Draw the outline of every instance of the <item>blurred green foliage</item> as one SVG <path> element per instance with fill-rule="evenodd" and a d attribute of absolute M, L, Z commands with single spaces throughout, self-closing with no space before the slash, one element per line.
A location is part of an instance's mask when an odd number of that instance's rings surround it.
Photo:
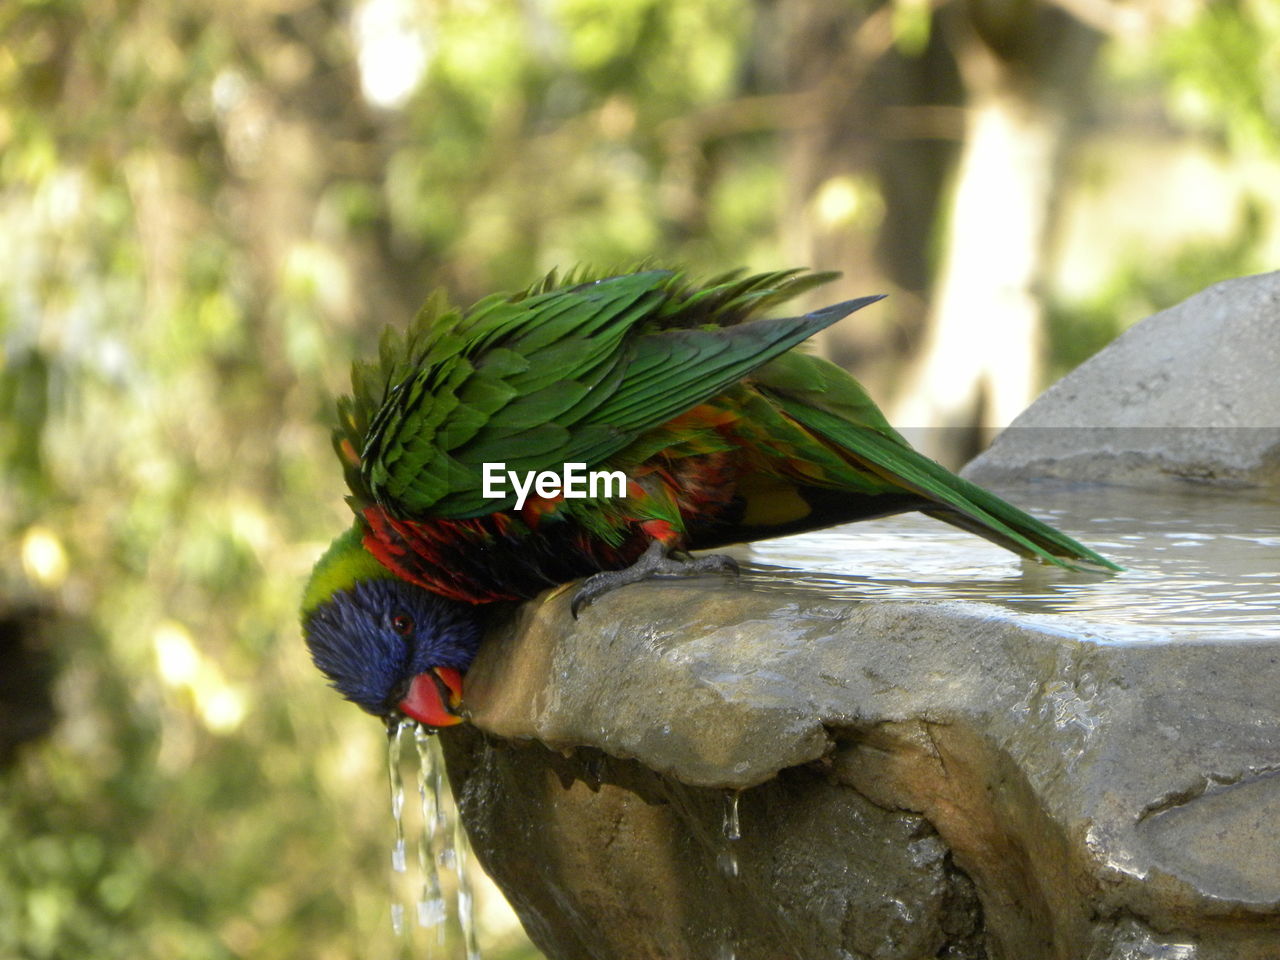
<path fill-rule="evenodd" d="M 1280 150 L 1280 6 L 1272 0 L 1232 0 L 1200 7 L 1194 16 L 1163 36 L 1154 57 L 1167 80 L 1171 105 L 1180 122 L 1220 134 L 1235 151 Z"/>
<path fill-rule="evenodd" d="M 1136 245 L 1118 260 L 1109 277 L 1085 300 L 1051 302 L 1046 317 L 1051 379 L 1057 379 L 1103 348 L 1133 321 L 1165 306 L 1175 304 L 1217 282 L 1266 270 L 1268 266 L 1260 254 L 1262 226 L 1266 213 L 1253 198 L 1244 199 L 1237 223 L 1229 237 L 1187 241 L 1166 256 L 1153 261 Z"/>
<path fill-rule="evenodd" d="M 580 261 L 620 265 L 652 256 L 703 270 L 783 266 L 788 162 L 779 143 L 799 118 L 758 111 L 779 75 L 775 4 L 742 0 L 381 0 L 359 3 L 252 0 L 239 4 L 121 0 L 14 0 L 0 5 L 0 524 L 5 541 L 0 603 L 45 602 L 68 616 L 57 636 L 59 728 L 0 775 L 0 958 L 393 957 L 402 951 L 389 929 L 386 868 L 390 837 L 381 726 L 335 698 L 308 663 L 297 633 L 295 604 L 312 560 L 349 519 L 328 438 L 331 396 L 343 389 L 347 363 L 438 284 L 463 301 Z M 1151 39 L 1153 52 L 1124 81 L 1148 91 L 1167 81 L 1171 104 L 1229 143 L 1275 152 L 1278 23 L 1267 3 L 1207 7 L 1197 20 Z M 1086 303 L 1060 307 L 1053 329 L 1058 356 L 1073 364 L 1114 334 L 1118 305 L 1164 306 L 1209 281 L 1253 267 L 1270 206 L 1242 220 L 1238 242 L 1202 244 L 1155 263 L 1136 251 Z M 894 19 L 901 56 L 915 56 L 934 35 L 923 4 L 899 3 Z M 516 959 L 535 955 L 517 933 L 482 930 L 487 957 Z M 854 168 L 842 182 L 875 191 Z"/>

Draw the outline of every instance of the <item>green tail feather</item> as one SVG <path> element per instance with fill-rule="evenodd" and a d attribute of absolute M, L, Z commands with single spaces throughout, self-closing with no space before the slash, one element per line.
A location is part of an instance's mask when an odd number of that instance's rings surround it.
<path fill-rule="evenodd" d="M 782 397 L 779 401 L 786 412 L 804 426 L 840 446 L 859 463 L 897 485 L 937 502 L 938 507 L 923 509 L 924 513 L 976 534 L 1024 556 L 1035 557 L 1071 570 L 1088 570 L 1081 562 L 1114 571 L 1124 569 L 1049 525 L 1033 517 L 986 490 L 954 474 L 894 438 L 844 420 L 835 415 Z"/>

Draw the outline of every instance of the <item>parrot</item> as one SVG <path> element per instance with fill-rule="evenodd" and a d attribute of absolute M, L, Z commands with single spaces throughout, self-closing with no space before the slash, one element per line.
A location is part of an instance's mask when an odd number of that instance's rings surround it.
<path fill-rule="evenodd" d="M 391 725 L 407 718 L 434 729 L 464 722 L 463 680 L 494 612 L 585 577 L 572 603 L 573 615 L 602 594 L 646 578 L 733 569 L 729 557 L 688 553 L 915 510 L 985 538 L 1022 556 L 1075 570 L 1118 571 L 1120 566 L 912 449 L 851 374 L 799 346 L 819 331 L 882 298 L 868 295 L 793 317 L 766 317 L 775 307 L 839 275 L 798 269 L 751 274 L 738 270 L 699 283 L 674 270 L 646 269 L 614 275 L 550 274 L 524 291 L 490 296 L 461 311 L 436 293 L 403 332 L 387 328 L 376 359 L 353 365 L 351 395 L 339 400 L 334 445 L 343 466 L 354 519 L 317 561 L 301 601 L 302 632 L 314 663 L 342 696 Z M 618 482 L 574 488 L 570 467 Z"/>

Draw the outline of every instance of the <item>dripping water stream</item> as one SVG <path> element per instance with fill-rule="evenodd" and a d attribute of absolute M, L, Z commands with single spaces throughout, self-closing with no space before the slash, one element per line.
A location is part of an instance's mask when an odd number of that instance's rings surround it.
<path fill-rule="evenodd" d="M 414 739 L 419 758 L 418 787 L 422 822 L 418 846 L 418 861 L 422 882 L 417 904 L 418 926 L 436 930 L 436 944 L 443 947 L 447 907 L 440 883 L 435 839 L 443 830 L 444 813 L 441 801 L 440 786 L 429 743 L 430 735 L 419 725 L 414 726 Z"/>
<path fill-rule="evenodd" d="M 739 791 L 729 790 L 724 793 L 724 806 L 721 833 L 722 840 L 717 860 L 720 872 L 729 881 L 735 880 L 739 874 L 738 852 L 736 843 L 741 837 L 739 813 Z"/>
<path fill-rule="evenodd" d="M 392 877 L 392 900 L 390 910 L 393 930 L 398 935 L 404 935 L 404 906 L 395 896 L 396 874 L 403 874 L 406 869 L 406 845 L 403 819 L 405 792 L 399 761 L 403 736 L 410 722 L 405 721 L 388 728 L 388 766 L 391 808 L 394 825 L 394 837 L 391 855 Z"/>
<path fill-rule="evenodd" d="M 737 884 L 740 870 L 738 849 L 741 833 L 739 809 L 740 790 L 726 790 L 723 796 L 723 811 L 717 860 L 718 869 L 731 889 Z M 724 928 L 721 941 L 717 947 L 716 960 L 736 960 L 737 948 L 737 935 L 733 924 L 729 923 Z"/>
<path fill-rule="evenodd" d="M 394 834 L 391 858 L 391 924 L 396 936 L 406 940 L 412 937 L 405 921 L 406 909 L 400 893 L 408 870 L 405 819 L 405 787 L 400 763 L 407 732 L 411 731 L 418 760 L 417 780 L 420 820 L 417 847 L 417 865 L 420 876 L 414 908 L 417 926 L 427 931 L 426 957 L 446 958 L 449 900 L 442 879 L 442 871 L 451 872 L 456 914 L 466 960 L 481 960 L 473 912 L 473 896 L 467 865 L 467 839 L 444 774 L 444 761 L 436 735 L 410 719 L 388 727 L 388 767 Z"/>

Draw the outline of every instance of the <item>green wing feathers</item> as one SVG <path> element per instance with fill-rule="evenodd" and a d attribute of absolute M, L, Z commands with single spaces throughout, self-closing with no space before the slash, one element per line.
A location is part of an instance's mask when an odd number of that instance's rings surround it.
<path fill-rule="evenodd" d="M 670 271 L 653 270 L 559 287 L 551 277 L 522 294 L 485 298 L 464 314 L 436 300 L 428 304 L 405 335 L 385 337 L 378 365 L 357 367 L 353 374 L 354 395 L 342 408 L 338 441 L 356 501 L 377 502 L 400 516 L 462 518 L 490 513 L 511 505 L 482 497 L 482 464 L 497 461 L 518 472 L 561 468 L 565 462 L 599 463 L 631 444 L 637 437 L 731 386 L 745 375 L 877 297 L 841 303 L 802 317 L 754 321 L 754 315 L 833 276 L 787 271 L 749 276 L 733 273 L 696 287 Z"/>

